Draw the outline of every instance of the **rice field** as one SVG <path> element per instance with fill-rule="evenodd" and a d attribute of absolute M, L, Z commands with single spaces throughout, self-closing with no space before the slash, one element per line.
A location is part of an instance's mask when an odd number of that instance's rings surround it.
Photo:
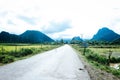
<path fill-rule="evenodd" d="M 37 44 L 12 44 L 8 43 L 10 44 L 6 43 L 4 44 L 0 44 L 0 65 L 12 62 L 15 62 L 13 61 L 24 59 L 39 53 L 43 53 L 42 52 L 50 50 L 58 47 L 62 45 L 51 45 Z"/>
<path fill-rule="evenodd" d="M 0 47 L 0 52 L 5 51 L 7 52 L 12 51 L 19 51 L 19 50 L 24 48 L 25 49 L 37 48 L 35 49 L 45 48 L 54 47 L 54 45 L 48 45 L 34 44 L 13 44 L 15 45 L 11 44 L 1 44 Z"/>
<path fill-rule="evenodd" d="M 92 47 L 88 48 L 89 49 L 96 53 L 101 55 L 105 55 L 108 56 L 109 52 L 112 51 L 112 57 L 120 57 L 120 47 L 114 48 L 90 48 Z"/>

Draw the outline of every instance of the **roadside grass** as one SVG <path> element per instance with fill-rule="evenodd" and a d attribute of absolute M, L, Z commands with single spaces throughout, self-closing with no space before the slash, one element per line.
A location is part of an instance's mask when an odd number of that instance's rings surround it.
<path fill-rule="evenodd" d="M 119 78 L 120 78 L 120 68 L 119 70 L 112 68 L 109 66 L 107 64 L 108 58 L 107 60 L 106 53 L 110 50 L 106 48 L 107 49 L 102 49 L 96 48 L 98 49 L 94 48 L 88 48 L 86 51 L 85 55 L 83 55 L 83 51 L 84 49 L 78 45 L 76 44 L 71 46 L 78 51 L 79 51 L 80 55 L 82 55 L 82 56 L 85 60 L 86 61 L 91 65 L 98 69 L 100 69 L 106 71 L 106 72 L 111 73 Z M 116 49 L 113 49 L 113 51 L 116 51 Z M 118 49 L 117 51 L 119 51 Z M 113 60 L 114 62 L 114 59 Z"/>
<path fill-rule="evenodd" d="M 3 51 L 12 51 L 17 49 L 18 51 L 22 48 L 28 48 L 26 49 L 30 48 L 28 49 L 33 48 L 41 48 L 48 47 L 50 45 L 45 45 L 33 44 L 16 44 L 14 45 L 10 44 L 12 45 L 8 44 L 10 45 L 4 44 L 5 45 L 0 45 L 0 50 L 1 52 L 3 48 Z"/>
<path fill-rule="evenodd" d="M 58 47 L 62 45 L 47 45 L 41 44 L 43 45 L 39 44 L 9 44 L 5 43 L 7 44 L 1 44 L 0 47 L 0 65 L 7 64 L 5 63 L 10 63 L 15 61 L 27 58 L 39 53 L 43 53 L 42 52 L 50 50 Z"/>

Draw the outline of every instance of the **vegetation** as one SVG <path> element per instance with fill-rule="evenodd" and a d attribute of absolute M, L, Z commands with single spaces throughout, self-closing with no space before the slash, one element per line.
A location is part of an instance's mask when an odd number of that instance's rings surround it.
<path fill-rule="evenodd" d="M 45 51 L 58 47 L 58 45 L 50 45 L 36 44 L 13 44 L 9 43 L 11 44 L 1 44 L 0 47 L 0 63 L 4 64 L 7 63 L 13 62 L 20 59 L 24 58 L 24 57 L 32 55 Z"/>
<path fill-rule="evenodd" d="M 118 76 L 116 77 L 120 77 L 120 70 L 115 69 L 110 67 L 108 64 L 109 60 L 108 59 L 108 54 L 107 56 L 108 53 L 106 52 L 109 52 L 109 47 L 108 49 L 106 48 L 107 49 L 101 48 L 103 49 L 99 48 L 100 49 L 96 48 L 98 49 L 94 48 L 87 48 L 85 54 L 84 56 L 83 54 L 84 58 L 87 58 L 85 59 L 97 68 L 101 68 L 99 69 L 104 70 L 110 73 L 113 73 L 111 74 Z M 117 57 L 111 56 L 110 61 L 110 63 L 120 63 L 120 57 Z M 75 44 L 76 45 L 72 45 L 73 47 L 81 53 L 85 52 L 84 51 L 84 48 L 79 45 Z M 114 50 L 112 47 L 113 52 L 114 51 L 118 50 L 119 52 L 119 50 L 115 48 Z"/>

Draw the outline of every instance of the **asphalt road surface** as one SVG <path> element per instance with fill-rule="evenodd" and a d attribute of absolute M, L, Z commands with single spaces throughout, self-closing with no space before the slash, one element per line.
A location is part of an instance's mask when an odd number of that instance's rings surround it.
<path fill-rule="evenodd" d="M 84 66 L 77 55 L 75 51 L 68 45 L 65 45 L 61 47 L 50 51 L 39 54 L 27 59 L 17 61 L 10 64 L 4 65 L 5 66 L 0 66 L 0 80 L 90 80 L 88 73 L 84 68 Z"/>

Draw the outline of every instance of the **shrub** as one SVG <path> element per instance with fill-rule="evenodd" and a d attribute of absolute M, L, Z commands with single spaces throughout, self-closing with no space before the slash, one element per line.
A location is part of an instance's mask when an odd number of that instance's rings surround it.
<path fill-rule="evenodd" d="M 98 53 L 94 53 L 90 50 L 87 50 L 86 57 L 89 59 L 97 62 L 105 65 L 107 64 L 107 60 L 106 56 L 100 55 L 96 54 Z"/>
<path fill-rule="evenodd" d="M 16 57 L 18 56 L 18 52 L 12 51 L 7 53 L 10 55 Z"/>
<path fill-rule="evenodd" d="M 115 75 L 119 77 L 120 77 L 120 70 L 112 69 L 110 69 L 113 75 Z"/>
<path fill-rule="evenodd" d="M 26 56 L 33 53 L 32 49 L 26 49 L 22 48 L 21 50 L 17 52 L 13 51 L 9 52 L 9 55 L 16 57 L 21 57 Z"/>
<path fill-rule="evenodd" d="M 5 55 L 0 55 L 0 62 L 3 63 L 9 63 L 14 61 L 14 57 L 13 56 Z"/>
<path fill-rule="evenodd" d="M 21 49 L 21 54 L 22 56 L 26 56 L 33 53 L 34 52 L 30 49 Z"/>
<path fill-rule="evenodd" d="M 112 63 L 120 63 L 120 57 L 117 58 L 113 57 L 110 59 L 111 64 Z"/>
<path fill-rule="evenodd" d="M 14 57 L 13 56 L 5 55 L 5 58 L 3 58 L 2 63 L 9 63 L 14 61 Z"/>
<path fill-rule="evenodd" d="M 3 55 L 0 55 L 0 62 L 1 64 L 4 57 Z"/>
<path fill-rule="evenodd" d="M 111 63 L 117 63 L 117 59 L 114 57 L 113 56 L 110 60 Z"/>

